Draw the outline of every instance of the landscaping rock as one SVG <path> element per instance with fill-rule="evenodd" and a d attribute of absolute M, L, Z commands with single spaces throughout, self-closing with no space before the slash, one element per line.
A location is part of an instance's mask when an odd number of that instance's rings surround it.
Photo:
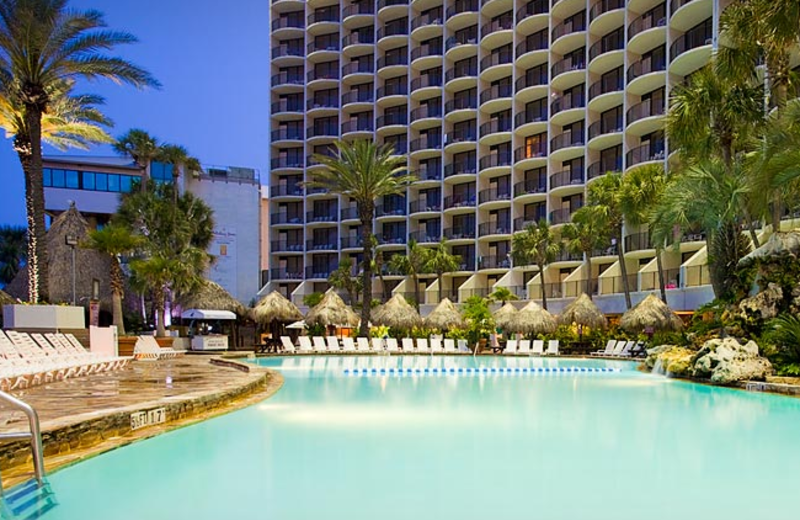
<path fill-rule="evenodd" d="M 751 298 L 744 299 L 739 305 L 739 314 L 743 317 L 754 316 L 766 320 L 776 317 L 780 311 L 780 306 L 784 297 L 782 288 L 778 284 L 770 283 L 767 288 Z"/>
<path fill-rule="evenodd" d="M 656 362 L 661 354 L 670 350 L 677 347 L 673 345 L 663 345 L 647 349 L 647 356 L 644 362 L 648 369 L 653 369 L 656 364 Z"/>
<path fill-rule="evenodd" d="M 644 363 L 650 368 L 669 377 L 679 377 L 691 375 L 694 356 L 696 352 L 687 348 L 671 345 L 663 345 L 648 350 L 648 356 Z"/>
<path fill-rule="evenodd" d="M 700 351 L 695 354 L 691 373 L 694 377 L 707 378 L 714 384 L 726 385 L 742 381 L 753 380 L 764 380 L 766 376 L 771 375 L 773 371 L 771 363 L 765 358 L 759 356 L 759 346 L 751 340 L 744 345 L 734 338 L 715 338 L 705 342 Z"/>

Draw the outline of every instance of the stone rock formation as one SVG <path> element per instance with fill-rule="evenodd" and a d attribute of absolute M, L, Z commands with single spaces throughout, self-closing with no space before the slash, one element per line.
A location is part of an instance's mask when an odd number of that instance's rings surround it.
<path fill-rule="evenodd" d="M 780 306 L 784 297 L 782 288 L 778 284 L 770 283 L 767 288 L 754 296 L 743 300 L 739 304 L 739 313 L 741 317 L 751 316 L 767 320 L 776 317 L 780 311 Z"/>
<path fill-rule="evenodd" d="M 701 378 L 708 378 L 713 384 L 727 385 L 741 381 L 754 380 L 763 380 L 767 376 L 772 374 L 772 365 L 766 358 L 759 356 L 759 346 L 753 341 L 742 344 L 734 338 L 716 338 L 707 341 L 695 355 L 691 375 Z"/>

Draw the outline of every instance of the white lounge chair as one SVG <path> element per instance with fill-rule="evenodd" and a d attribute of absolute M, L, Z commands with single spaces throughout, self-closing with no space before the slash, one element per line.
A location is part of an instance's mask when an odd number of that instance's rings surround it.
<path fill-rule="evenodd" d="M 508 355 L 516 354 L 517 352 L 517 340 L 511 339 L 507 339 L 505 347 L 503 351 L 503 354 Z"/>
<path fill-rule="evenodd" d="M 381 352 L 385 350 L 386 348 L 385 341 L 381 338 L 372 338 L 372 350 L 376 352 Z"/>
<path fill-rule="evenodd" d="M 530 355 L 531 351 L 530 349 L 531 345 L 531 341 L 527 339 L 522 339 L 524 340 L 519 340 L 519 347 L 518 351 L 521 355 L 522 354 Z"/>
<path fill-rule="evenodd" d="M 308 353 L 313 352 L 314 348 L 312 344 L 311 338 L 307 336 L 299 336 L 299 351 Z"/>
<path fill-rule="evenodd" d="M 413 353 L 414 351 L 414 339 L 412 338 L 408 338 L 406 337 L 401 340 L 402 345 L 402 349 L 404 353 Z"/>
<path fill-rule="evenodd" d="M 634 341 L 627 341 L 622 350 L 618 355 L 618 357 L 629 357 L 631 349 L 635 346 L 636 342 Z"/>
<path fill-rule="evenodd" d="M 456 344 L 454 339 L 451 339 L 447 338 L 445 339 L 444 340 L 444 351 L 447 352 L 455 352 L 456 350 Z"/>
<path fill-rule="evenodd" d="M 532 347 L 531 352 L 533 355 L 540 356 L 544 355 L 544 341 L 542 340 L 534 340 L 532 343 Z"/>
<path fill-rule="evenodd" d="M 356 339 L 357 351 L 362 352 L 368 352 L 370 349 L 369 339 L 365 337 L 359 337 Z"/>
<path fill-rule="evenodd" d="M 548 343 L 546 354 L 549 355 L 559 355 L 559 340 L 549 340 Z"/>
<path fill-rule="evenodd" d="M 326 338 L 327 350 L 330 352 L 336 352 L 340 351 L 339 339 L 334 336 L 327 336 Z"/>
<path fill-rule="evenodd" d="M 342 338 L 342 341 L 343 351 L 348 352 L 352 352 L 356 351 L 356 347 L 355 343 L 354 338 L 347 336 Z"/>
<path fill-rule="evenodd" d="M 421 353 L 430 353 L 428 342 L 428 338 L 418 338 L 416 348 L 417 346 L 417 351 Z"/>
<path fill-rule="evenodd" d="M 324 338 L 320 336 L 313 336 L 312 340 L 315 352 L 320 353 L 324 353 L 328 351 L 327 345 Z"/>
<path fill-rule="evenodd" d="M 619 340 L 616 345 L 611 355 L 613 357 L 619 356 L 625 347 L 627 343 L 625 340 Z"/>
<path fill-rule="evenodd" d="M 612 353 L 618 341 L 612 339 L 608 340 L 605 348 L 591 353 L 590 356 L 610 356 Z"/>
<path fill-rule="evenodd" d="M 431 338 L 430 341 L 430 346 L 431 352 L 435 353 L 438 352 L 443 352 L 444 350 L 441 338 Z"/>
<path fill-rule="evenodd" d="M 291 338 L 287 336 L 281 336 L 280 338 L 283 349 L 284 352 L 293 353 L 295 352 L 295 347 L 291 340 Z"/>
<path fill-rule="evenodd" d="M 466 339 L 458 339 L 457 341 L 457 345 L 458 351 L 465 352 L 470 352 L 467 341 Z"/>
<path fill-rule="evenodd" d="M 390 352 L 399 352 L 399 347 L 398 342 L 396 338 L 387 338 L 386 341 L 386 350 Z"/>

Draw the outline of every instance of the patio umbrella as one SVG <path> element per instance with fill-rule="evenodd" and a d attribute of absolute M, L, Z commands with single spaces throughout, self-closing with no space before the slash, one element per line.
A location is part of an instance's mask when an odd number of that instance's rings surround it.
<path fill-rule="evenodd" d="M 495 322 L 497 327 L 505 331 L 510 330 L 511 323 L 519 311 L 512 303 L 508 302 L 494 313 Z"/>
<path fill-rule="evenodd" d="M 403 296 L 399 294 L 395 294 L 388 302 L 378 307 L 372 311 L 372 322 L 378 325 L 382 325 L 400 329 L 408 330 L 414 327 L 422 324 L 422 320 L 416 309 L 407 302 Z"/>
<path fill-rule="evenodd" d="M 315 325 L 330 326 L 357 326 L 360 321 L 359 317 L 342 299 L 333 289 L 329 289 L 325 294 L 319 304 L 310 310 L 305 319 L 306 324 L 313 326 Z"/>
<path fill-rule="evenodd" d="M 303 316 L 298 307 L 280 293 L 274 290 L 258 302 L 251 312 L 251 316 L 259 325 L 268 325 L 275 321 L 285 323 L 289 323 L 301 320 Z"/>
<path fill-rule="evenodd" d="M 535 302 L 531 301 L 511 318 L 509 325 L 509 330 L 526 334 L 548 334 L 554 332 L 558 326 L 555 318 L 550 313 Z"/>
<path fill-rule="evenodd" d="M 647 329 L 656 330 L 669 330 L 678 331 L 683 327 L 683 323 L 679 317 L 659 298 L 651 294 L 634 307 L 624 313 L 620 321 L 620 326 L 627 331 L 632 332 L 640 332 Z"/>
<path fill-rule="evenodd" d="M 603 313 L 584 292 L 579 297 L 566 307 L 559 317 L 559 323 L 567 325 L 576 324 L 593 328 L 605 328 L 606 324 L 606 319 Z"/>
<path fill-rule="evenodd" d="M 200 288 L 187 295 L 182 296 L 179 300 L 181 307 L 185 309 L 224 310 L 233 312 L 238 316 L 242 316 L 246 315 L 247 311 L 245 307 L 222 287 L 218 284 L 214 282 L 206 280 Z"/>
<path fill-rule="evenodd" d="M 304 320 L 300 320 L 286 326 L 286 329 L 299 330 L 303 330 L 306 328 L 306 324 Z"/>
<path fill-rule="evenodd" d="M 444 331 L 454 328 L 464 328 L 465 324 L 464 320 L 459 311 L 456 307 L 448 298 L 444 298 L 430 314 L 424 320 L 426 326 L 433 329 L 438 329 Z"/>

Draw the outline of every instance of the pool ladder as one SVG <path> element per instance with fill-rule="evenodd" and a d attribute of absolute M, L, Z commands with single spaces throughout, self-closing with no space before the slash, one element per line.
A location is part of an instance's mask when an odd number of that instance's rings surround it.
<path fill-rule="evenodd" d="M 25 414 L 28 420 L 28 431 L 0 433 L 0 442 L 24 440 L 29 440 L 33 459 L 34 478 L 8 490 L 4 489 L 1 474 L 0 477 L 0 516 L 3 520 L 10 519 L 38 518 L 42 514 L 56 505 L 52 492 L 46 480 L 43 459 L 43 447 L 39 419 L 36 410 L 28 404 L 4 392 L 0 392 L 0 401 Z"/>

